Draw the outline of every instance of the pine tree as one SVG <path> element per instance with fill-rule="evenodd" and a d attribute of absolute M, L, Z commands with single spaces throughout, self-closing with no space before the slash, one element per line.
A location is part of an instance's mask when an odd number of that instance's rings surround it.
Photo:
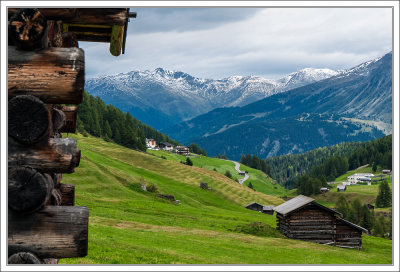
<path fill-rule="evenodd" d="M 348 202 L 344 196 L 342 194 L 339 198 L 337 204 L 336 202 L 337 211 L 341 213 L 345 219 L 348 218 L 350 211 L 350 207 Z"/>
<path fill-rule="evenodd" d="M 363 205 L 362 209 L 361 210 L 360 226 L 366 228 L 370 233 L 373 228 L 374 226 L 375 217 L 374 219 L 374 214 L 369 210 L 367 205 Z"/>
<path fill-rule="evenodd" d="M 390 188 L 386 180 L 379 185 L 379 192 L 376 201 L 376 206 L 379 208 L 390 207 L 392 203 L 392 193 Z"/>
<path fill-rule="evenodd" d="M 186 163 L 184 164 L 191 166 L 193 166 L 193 164 L 192 160 L 188 157 L 186 159 Z"/>

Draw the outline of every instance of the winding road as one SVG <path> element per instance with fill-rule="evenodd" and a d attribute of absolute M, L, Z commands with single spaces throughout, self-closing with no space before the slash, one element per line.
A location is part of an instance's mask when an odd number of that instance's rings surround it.
<path fill-rule="evenodd" d="M 244 173 L 244 178 L 238 180 L 238 181 L 242 186 L 245 180 L 246 181 L 249 177 L 249 175 L 247 173 L 240 170 L 240 164 L 238 162 L 229 160 L 225 160 L 225 161 L 229 161 L 235 164 L 235 170 L 239 173 L 237 174 Z"/>

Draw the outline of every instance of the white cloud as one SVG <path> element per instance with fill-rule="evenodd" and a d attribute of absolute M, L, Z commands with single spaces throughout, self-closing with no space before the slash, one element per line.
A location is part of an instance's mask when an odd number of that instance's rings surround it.
<path fill-rule="evenodd" d="M 82 43 L 81 47 L 86 48 L 87 76 L 158 68 L 157 67 L 183 71 L 199 77 L 218 78 L 234 75 L 259 75 L 267 77 L 274 77 L 292 72 L 305 67 L 340 69 L 346 69 L 368 60 L 384 54 L 392 50 L 392 12 L 390 8 L 283 8 L 241 9 L 237 8 L 211 9 L 139 9 L 137 18 L 130 21 L 125 55 L 114 57 L 109 54 L 107 45 Z M 159 25 L 155 22 L 159 16 Z"/>

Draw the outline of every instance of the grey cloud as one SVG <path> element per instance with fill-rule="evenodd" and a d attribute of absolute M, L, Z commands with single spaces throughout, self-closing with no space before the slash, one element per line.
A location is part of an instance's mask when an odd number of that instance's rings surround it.
<path fill-rule="evenodd" d="M 240 21 L 250 17 L 262 10 L 255 8 L 183 8 L 170 8 L 167 7 L 163 8 L 135 8 L 130 9 L 137 12 L 137 19 L 131 19 L 131 24 L 128 28 L 128 34 L 143 33 L 148 33 L 166 31 L 174 31 L 179 32 L 200 30 L 213 28 L 231 22 Z"/>

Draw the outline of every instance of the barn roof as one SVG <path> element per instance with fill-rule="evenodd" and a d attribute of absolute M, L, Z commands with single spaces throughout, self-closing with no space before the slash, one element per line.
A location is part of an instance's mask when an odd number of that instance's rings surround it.
<path fill-rule="evenodd" d="M 273 210 L 285 216 L 295 211 L 308 204 L 312 203 L 317 206 L 330 212 L 335 213 L 341 215 L 341 213 L 326 207 L 317 203 L 316 203 L 314 199 L 303 195 L 300 195 L 282 204 L 275 208 Z"/>
<path fill-rule="evenodd" d="M 338 218 L 338 220 L 352 227 L 360 230 L 366 233 L 368 233 L 368 230 L 351 222 L 348 221 L 341 218 Z"/>
<path fill-rule="evenodd" d="M 268 206 L 263 206 L 263 210 L 265 211 L 274 210 L 274 206 L 272 205 L 266 205 Z"/>
<path fill-rule="evenodd" d="M 296 197 L 274 208 L 274 209 L 276 212 L 284 215 L 289 213 L 305 205 L 314 201 L 314 199 L 303 195 L 300 195 Z"/>
<path fill-rule="evenodd" d="M 246 204 L 246 208 L 251 206 L 255 204 L 256 204 L 260 206 L 264 206 L 262 204 L 255 202 L 253 202 L 251 203 L 247 205 Z"/>

